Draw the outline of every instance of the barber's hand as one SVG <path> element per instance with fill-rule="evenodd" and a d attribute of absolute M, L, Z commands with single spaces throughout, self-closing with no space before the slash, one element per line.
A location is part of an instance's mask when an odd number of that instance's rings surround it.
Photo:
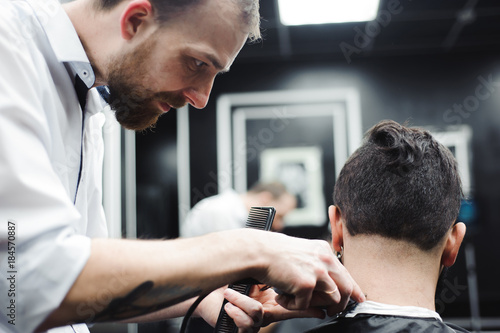
<path fill-rule="evenodd" d="M 253 332 L 258 332 L 263 323 L 264 313 L 264 307 L 262 303 L 225 286 L 214 291 L 205 298 L 199 305 L 194 314 L 201 316 L 207 323 L 213 327 L 216 325 L 222 304 L 225 298 L 229 301 L 225 306 L 226 313 L 231 317 L 238 328 L 239 333 Z"/>
<path fill-rule="evenodd" d="M 226 298 L 229 302 L 224 306 L 227 313 L 234 321 L 239 333 L 254 332 L 258 332 L 260 328 L 268 325 L 273 322 L 294 318 L 310 317 L 323 318 L 325 315 L 323 311 L 317 308 L 313 308 L 306 310 L 288 310 L 279 305 L 275 300 L 277 293 L 272 289 L 262 290 L 265 285 L 256 285 L 251 288 L 249 296 L 245 296 L 234 290 L 227 288 L 220 288 L 212 293 L 199 305 L 200 309 L 198 312 L 210 325 L 215 326 L 223 299 Z"/>
<path fill-rule="evenodd" d="M 226 312 L 232 317 L 236 324 L 240 328 L 239 332 L 257 332 L 260 327 L 264 327 L 274 322 L 294 318 L 324 318 L 325 314 L 323 310 L 316 308 L 311 308 L 304 310 L 289 310 L 284 308 L 276 302 L 276 292 L 272 289 L 262 290 L 266 285 L 256 285 L 252 287 L 248 298 L 233 290 L 227 289 L 224 293 L 224 297 L 230 302 L 225 305 Z"/>
<path fill-rule="evenodd" d="M 276 301 L 285 308 L 291 310 L 304 310 L 314 306 L 326 309 L 329 316 L 344 310 L 350 297 L 357 302 L 362 302 L 366 299 L 360 288 L 352 278 L 345 268 L 335 256 L 331 247 L 326 241 L 316 240 L 309 240 L 286 236 L 282 234 L 262 232 L 261 237 L 261 244 L 264 258 L 268 260 L 266 271 L 264 275 L 255 277 L 260 281 L 277 288 L 285 293 L 276 297 Z"/>

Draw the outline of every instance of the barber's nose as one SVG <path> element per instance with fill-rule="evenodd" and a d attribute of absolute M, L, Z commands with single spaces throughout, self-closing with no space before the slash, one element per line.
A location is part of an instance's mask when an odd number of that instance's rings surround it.
<path fill-rule="evenodd" d="M 208 80 L 193 87 L 184 90 L 184 95 L 189 103 L 194 107 L 198 109 L 202 109 L 207 105 L 213 84 L 213 78 L 212 80 Z"/>

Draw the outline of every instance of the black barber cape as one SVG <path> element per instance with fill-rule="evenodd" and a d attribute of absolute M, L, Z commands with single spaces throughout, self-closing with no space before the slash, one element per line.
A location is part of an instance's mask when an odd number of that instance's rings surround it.
<path fill-rule="evenodd" d="M 455 325 L 443 322 L 437 313 L 424 308 L 388 305 L 369 301 L 362 303 L 350 303 L 345 311 L 332 320 L 307 332 L 308 333 L 360 332 L 387 333 L 406 332 L 404 333 L 421 332 L 429 333 L 434 332 L 448 333 L 467 332 L 468 331 Z"/>

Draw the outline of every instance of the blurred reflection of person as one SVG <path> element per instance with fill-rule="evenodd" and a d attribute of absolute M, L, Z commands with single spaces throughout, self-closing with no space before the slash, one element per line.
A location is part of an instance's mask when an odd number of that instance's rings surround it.
<path fill-rule="evenodd" d="M 272 227 L 272 231 L 281 231 L 284 227 L 284 216 L 296 208 L 297 202 L 295 196 L 290 193 L 282 183 L 278 182 L 259 182 L 254 185 L 245 193 L 238 193 L 232 189 L 226 190 L 219 194 L 204 199 L 197 203 L 190 211 L 186 217 L 185 221 L 181 227 L 180 234 L 181 237 L 194 237 L 212 232 L 245 227 L 249 211 L 251 207 L 260 206 L 271 206 L 276 209 L 276 213 Z"/>

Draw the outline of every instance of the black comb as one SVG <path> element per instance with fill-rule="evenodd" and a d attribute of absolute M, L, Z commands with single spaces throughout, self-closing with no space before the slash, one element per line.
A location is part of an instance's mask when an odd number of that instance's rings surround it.
<path fill-rule="evenodd" d="M 269 231 L 271 228 L 275 214 L 275 209 L 272 207 L 251 207 L 245 227 L 250 228 Z M 233 320 L 226 312 L 224 309 L 224 305 L 228 302 L 224 299 L 219 315 L 214 331 L 214 333 L 236 333 L 238 329 Z M 248 295 L 253 284 L 258 283 L 255 280 L 254 283 L 236 283 L 229 285 L 229 288 L 233 289 L 244 295 Z"/>

